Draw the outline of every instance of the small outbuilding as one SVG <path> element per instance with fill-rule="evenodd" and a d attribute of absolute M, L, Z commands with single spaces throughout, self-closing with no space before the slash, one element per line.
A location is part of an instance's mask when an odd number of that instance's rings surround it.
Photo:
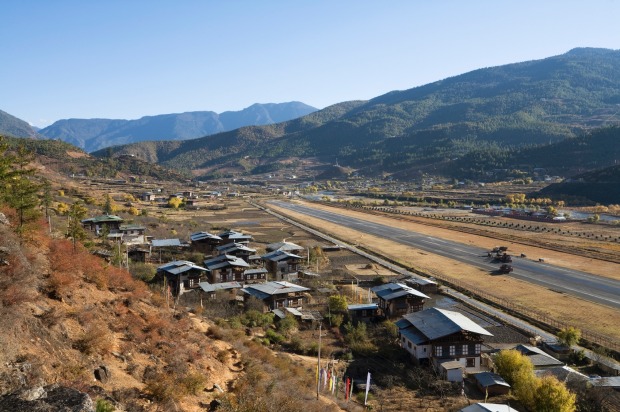
<path fill-rule="evenodd" d="M 475 382 L 479 390 L 484 394 L 489 396 L 500 395 L 508 394 L 511 388 L 509 384 L 499 375 L 491 372 L 482 372 L 474 375 Z"/>

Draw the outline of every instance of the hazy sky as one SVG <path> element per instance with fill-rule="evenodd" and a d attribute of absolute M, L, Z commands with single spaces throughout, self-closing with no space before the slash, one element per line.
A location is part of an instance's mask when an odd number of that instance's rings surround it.
<path fill-rule="evenodd" d="M 204 110 L 219 112 L 242 109 L 254 103 L 278 103 L 296 100 L 320 108 L 343 101 L 372 98 L 393 90 L 403 90 L 480 68 L 543 58 L 564 53 L 575 47 L 620 48 L 620 0 L 515 0 L 453 0 L 395 0 L 387 1 L 343 0 L 221 1 L 195 0 L 1 0 L 0 5 L 0 109 L 40 127 L 62 118 L 110 118 L 133 119 L 148 115 Z"/>

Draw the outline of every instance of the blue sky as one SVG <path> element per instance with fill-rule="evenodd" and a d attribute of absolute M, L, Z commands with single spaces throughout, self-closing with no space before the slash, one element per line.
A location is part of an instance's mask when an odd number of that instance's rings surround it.
<path fill-rule="evenodd" d="M 296 100 L 320 108 L 343 101 L 369 99 L 393 90 L 407 89 L 480 68 L 559 55 L 575 47 L 620 48 L 620 0 L 561 1 L 497 0 L 401 0 L 386 1 L 345 0 L 219 1 L 197 0 L 4 0 L 0 2 L 0 57 L 0 109 L 40 127 L 62 118 L 110 118 L 133 119 L 148 115 L 204 110 L 218 111 L 240 110 L 254 103 L 278 103 Z"/>

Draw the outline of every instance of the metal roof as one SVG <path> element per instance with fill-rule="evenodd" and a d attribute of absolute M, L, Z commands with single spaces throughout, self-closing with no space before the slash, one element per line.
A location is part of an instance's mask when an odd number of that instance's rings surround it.
<path fill-rule="evenodd" d="M 234 281 L 232 282 L 226 282 L 211 284 L 207 282 L 203 282 L 199 283 L 201 289 L 206 292 L 213 292 L 219 290 L 225 290 L 238 288 L 242 288 L 242 285 L 238 282 Z"/>
<path fill-rule="evenodd" d="M 564 365 L 564 363 L 562 362 L 538 348 L 530 345 L 519 344 L 514 348 L 525 356 L 528 357 L 534 366 L 534 367 L 557 366 Z"/>
<path fill-rule="evenodd" d="M 371 288 L 371 289 L 376 295 L 382 299 L 387 301 L 401 297 L 407 295 L 412 295 L 417 297 L 430 299 L 430 297 L 419 291 L 408 286 L 404 285 L 400 283 L 390 283 L 383 285 Z"/>
<path fill-rule="evenodd" d="M 400 329 L 400 334 L 413 343 L 417 345 L 420 345 L 428 342 L 428 338 L 425 336 L 420 332 L 414 328 Z"/>
<path fill-rule="evenodd" d="M 483 372 L 473 375 L 476 380 L 482 387 L 486 387 L 496 385 L 511 387 L 500 375 L 490 372 Z"/>
<path fill-rule="evenodd" d="M 271 296 L 281 294 L 286 294 L 290 293 L 306 291 L 311 290 L 309 289 L 289 282 L 283 281 L 273 281 L 260 284 L 249 285 L 244 288 L 244 292 L 252 294 L 255 292 L 264 296 Z"/>
<path fill-rule="evenodd" d="M 280 242 L 278 242 L 269 244 L 266 246 L 266 250 L 269 251 L 275 251 L 279 250 L 288 251 L 297 251 L 304 250 L 305 248 L 296 244 L 284 241 Z"/>
<path fill-rule="evenodd" d="M 157 270 L 164 271 L 168 273 L 176 275 L 187 271 L 192 270 L 207 271 L 207 269 L 199 266 L 189 261 L 173 261 L 158 267 Z"/>
<path fill-rule="evenodd" d="M 222 241 L 222 238 L 216 235 L 207 232 L 201 231 L 203 232 L 197 232 L 190 235 L 190 240 L 193 241 L 198 241 L 206 239 L 210 239 L 218 241 Z"/>
<path fill-rule="evenodd" d="M 124 225 L 120 225 L 118 229 L 122 231 L 127 230 L 146 230 L 146 227 L 141 225 L 133 224 L 128 224 Z"/>
<path fill-rule="evenodd" d="M 151 240 L 151 245 L 154 247 L 164 247 L 181 246 L 181 241 L 178 239 L 155 239 Z"/>
<path fill-rule="evenodd" d="M 501 404 L 481 403 L 476 403 L 459 410 L 459 412 L 518 412 L 518 410 L 512 408 L 508 405 Z"/>
<path fill-rule="evenodd" d="M 374 310 L 378 309 L 378 304 L 376 303 L 369 303 L 365 304 L 352 304 L 347 306 L 347 309 L 352 311 L 359 310 Z"/>
<path fill-rule="evenodd" d="M 242 259 L 231 255 L 223 254 L 210 259 L 204 261 L 203 264 L 210 270 L 218 269 L 224 267 L 232 266 L 241 267 L 249 267 L 249 264 Z"/>
<path fill-rule="evenodd" d="M 271 252 L 262 256 L 263 260 L 277 261 L 275 262 L 279 261 L 294 258 L 298 259 L 302 259 L 302 257 L 294 254 L 292 254 L 282 250 L 276 250 L 278 251 Z"/>
<path fill-rule="evenodd" d="M 242 233 L 232 230 L 231 231 L 227 231 L 219 234 L 219 237 L 223 239 L 232 239 L 247 240 L 251 240 L 253 236 L 249 235 L 246 235 Z"/>
<path fill-rule="evenodd" d="M 217 250 L 221 253 L 229 253 L 237 250 L 242 251 L 246 251 L 251 253 L 256 252 L 256 249 L 254 249 L 250 248 L 243 244 L 242 244 L 234 242 L 228 244 L 217 246 L 216 249 Z"/>
<path fill-rule="evenodd" d="M 430 340 L 434 340 L 446 336 L 462 331 L 466 331 L 482 335 L 492 336 L 492 334 L 462 314 L 457 312 L 436 308 L 431 308 L 422 311 L 404 315 L 403 319 L 407 320 L 410 324 L 416 328 L 425 336 Z"/>
<path fill-rule="evenodd" d="M 249 269 L 244 271 L 244 275 L 259 274 L 269 273 L 268 272 L 268 270 L 264 268 L 258 268 L 256 269 Z"/>
<path fill-rule="evenodd" d="M 98 216 L 81 220 L 82 223 L 96 223 L 115 222 L 120 222 L 124 221 L 124 219 L 118 216 L 114 215 L 101 215 L 99 216 Z"/>

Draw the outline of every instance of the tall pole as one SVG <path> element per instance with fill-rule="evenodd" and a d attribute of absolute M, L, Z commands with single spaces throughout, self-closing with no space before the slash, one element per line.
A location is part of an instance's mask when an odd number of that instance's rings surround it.
<path fill-rule="evenodd" d="M 320 385 L 321 375 L 320 363 L 321 355 L 321 341 L 322 323 L 320 323 L 319 328 L 319 344 L 318 349 L 317 370 L 317 401 L 319 398 Z"/>

